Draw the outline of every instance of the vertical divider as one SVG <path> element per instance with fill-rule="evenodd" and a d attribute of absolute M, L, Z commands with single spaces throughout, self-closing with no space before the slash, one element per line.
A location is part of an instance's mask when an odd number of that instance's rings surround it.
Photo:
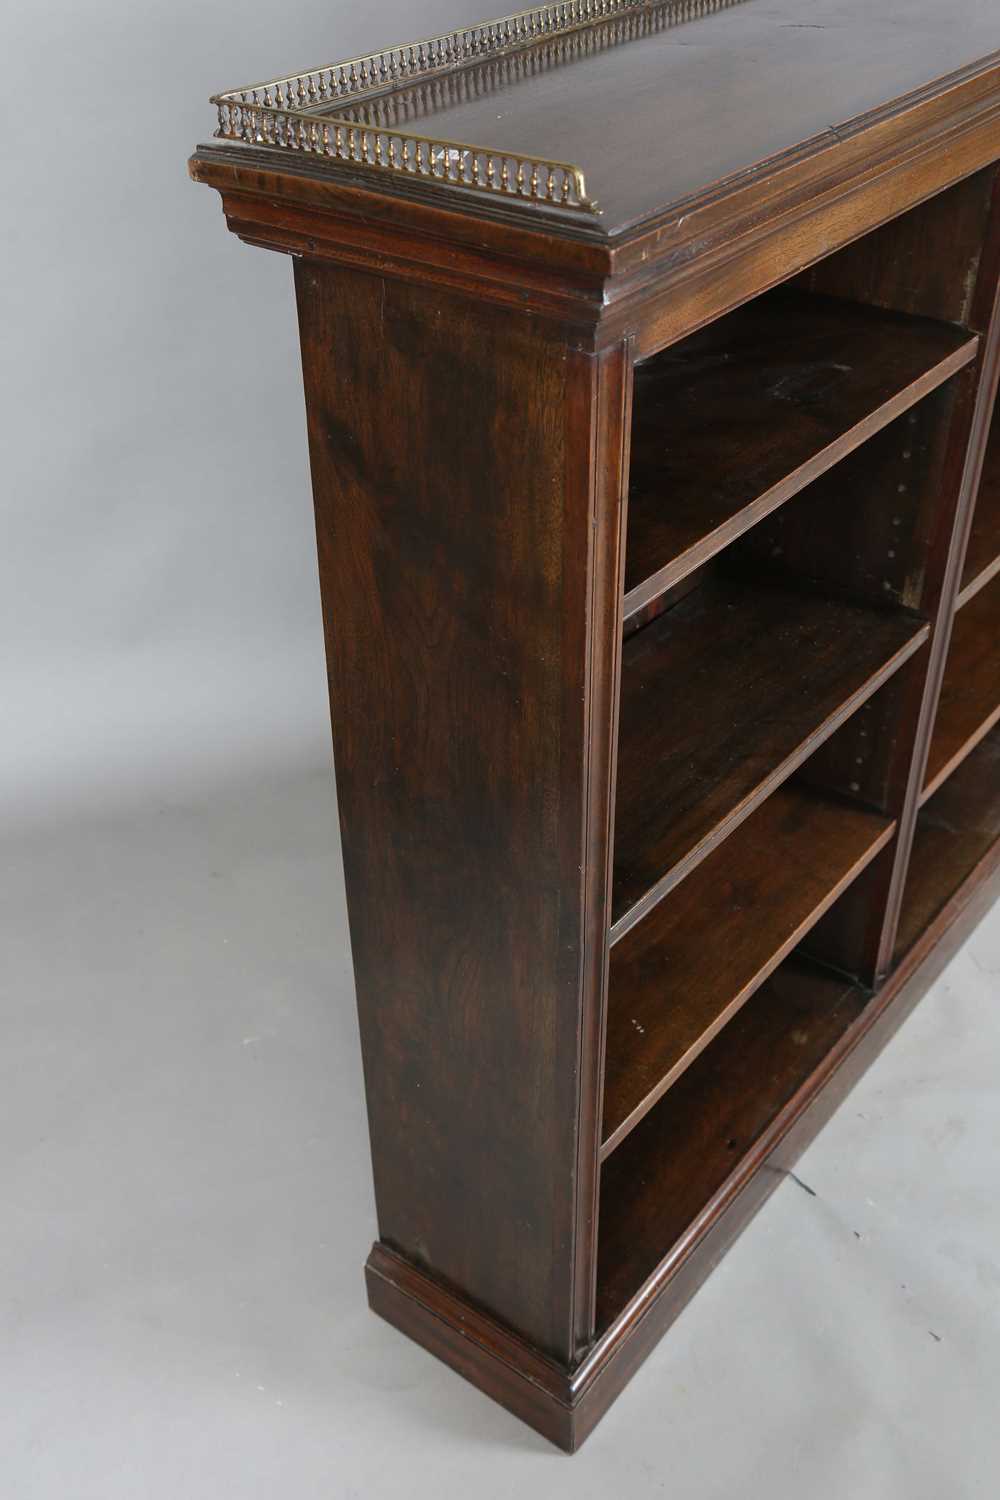
<path fill-rule="evenodd" d="M 878 806 L 897 821 L 897 839 L 813 933 L 811 943 L 820 956 L 874 986 L 885 976 L 891 960 L 918 803 L 974 497 L 985 448 L 997 360 L 994 308 L 1000 252 L 1000 198 L 995 167 L 966 178 L 956 189 L 870 235 L 828 261 L 818 263 L 801 280 L 811 289 L 900 311 L 959 323 L 984 337 L 976 363 L 954 380 L 951 391 L 925 402 L 909 419 L 916 434 L 927 424 L 926 440 L 937 452 L 924 476 L 922 532 L 915 537 L 914 567 L 904 586 L 904 601 L 932 621 L 931 643 L 872 710 L 881 714 L 878 731 L 885 760 Z M 892 491 L 892 472 L 877 461 L 877 484 Z M 812 770 L 833 767 L 839 749 L 834 743 Z M 847 782 L 843 790 L 864 795 L 868 789 Z M 847 739 L 864 727 L 861 719 L 845 731 Z M 868 450 L 878 453 L 879 438 Z"/>
<path fill-rule="evenodd" d="M 876 976 L 881 979 L 891 968 L 936 713 L 941 693 L 962 574 L 1000 378 L 1000 168 L 989 169 L 991 186 L 988 215 L 968 316 L 968 324 L 984 339 L 973 372 L 978 382 L 968 431 L 960 451 L 964 456 L 960 489 L 936 614 L 915 745 L 900 822 L 877 959 Z M 961 433 L 956 435 L 956 447 L 961 441 Z"/>
<path fill-rule="evenodd" d="M 584 982 L 593 984 L 599 993 L 583 999 L 582 1015 L 591 1017 L 596 1032 L 588 1046 L 592 1054 L 591 1077 L 579 1091 L 580 1120 L 577 1135 L 580 1153 L 581 1209 L 586 1221 L 577 1237 L 576 1277 L 576 1340 L 581 1351 L 591 1343 L 595 1329 L 597 1288 L 597 1241 L 600 1187 L 600 1151 L 607 1023 L 609 944 L 623 619 L 624 582 L 634 361 L 631 338 L 600 351 L 594 359 L 595 382 L 591 493 L 593 498 L 590 628 L 589 655 L 593 677 L 590 696 L 596 717 L 587 737 L 591 749 L 587 775 L 588 855 L 584 901 L 591 918 L 585 924 L 591 942 L 601 948 L 584 961 Z M 604 733 L 597 721 L 603 713 Z"/>

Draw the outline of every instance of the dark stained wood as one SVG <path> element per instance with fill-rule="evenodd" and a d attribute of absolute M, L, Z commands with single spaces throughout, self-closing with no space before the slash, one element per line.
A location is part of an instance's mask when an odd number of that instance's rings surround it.
<path fill-rule="evenodd" d="M 505 1327 L 384 1245 L 376 1242 L 365 1266 L 365 1280 L 372 1309 L 561 1448 L 572 1451 L 577 1443 L 569 1373 L 565 1367 L 548 1359 Z"/>
<path fill-rule="evenodd" d="M 878 309 L 955 324 L 982 334 L 988 329 L 988 307 L 978 293 L 981 272 L 988 282 L 996 269 L 994 252 L 988 244 L 996 168 L 992 165 L 961 179 L 949 190 L 939 193 L 809 268 L 795 283 L 815 293 L 832 295 Z"/>
<path fill-rule="evenodd" d="M 372 269 L 417 284 L 452 288 L 507 307 L 533 308 L 610 342 L 631 336 L 638 357 L 647 357 L 743 302 L 993 162 L 1000 116 L 1000 62 L 994 62 L 874 114 L 849 132 L 812 140 L 778 161 L 766 161 L 723 185 L 713 184 L 633 232 L 607 237 L 605 221 L 554 223 L 514 202 L 478 199 L 474 204 L 422 181 L 350 172 L 335 175 L 308 153 L 291 155 L 248 146 L 203 145 L 188 165 L 193 179 L 220 189 L 229 228 L 250 244 Z"/>
<path fill-rule="evenodd" d="M 626 639 L 637 631 L 645 627 L 667 611 L 675 608 L 681 601 L 704 583 L 705 579 L 716 576 L 720 569 L 720 561 L 713 558 L 693 571 L 685 574 L 681 579 L 640 609 L 624 619 L 623 634 Z"/>
<path fill-rule="evenodd" d="M 595 1341 L 586 1358 L 571 1372 L 543 1358 L 509 1331 L 382 1246 L 374 1245 L 366 1270 L 372 1308 L 550 1440 L 570 1452 L 577 1450 L 705 1279 L 791 1169 L 1000 894 L 1000 862 L 990 876 L 966 882 L 854 1023 L 737 1165 L 671 1256 L 662 1262 L 654 1278 Z"/>
<path fill-rule="evenodd" d="M 868 996 L 845 979 L 791 958 L 759 991 L 602 1167 L 597 1329 L 606 1329 L 664 1261 L 770 1125 L 861 1013 Z"/>
<path fill-rule="evenodd" d="M 1000 46 L 1000 34 L 991 0 L 954 0 L 945 13 L 934 0 L 884 0 L 874 13 L 867 0 L 751 0 L 676 28 L 666 5 L 633 19 L 616 19 L 571 37 L 458 70 L 357 108 L 358 118 L 464 142 L 575 163 L 586 171 L 588 190 L 602 207 L 602 227 L 609 236 L 656 217 L 710 184 L 726 182 L 759 163 L 804 148 L 816 151 L 850 137 L 874 110 L 882 115 L 888 102 L 920 97 L 929 84 L 966 75 L 971 58 L 985 58 Z M 679 0 L 681 14 L 702 8 Z M 403 44 L 415 38 L 402 34 L 386 40 Z M 385 190 L 408 186 L 392 178 Z M 671 129 L 663 130 L 666 100 Z"/>
<path fill-rule="evenodd" d="M 924 610 L 933 620 L 932 641 L 922 701 L 914 716 L 913 752 L 904 776 L 905 756 L 898 757 L 898 784 L 902 792 L 894 867 L 888 884 L 881 935 L 874 967 L 875 979 L 884 976 L 891 966 L 935 714 L 945 667 L 955 606 L 1000 374 L 1000 171 L 995 163 L 984 178 L 988 189 L 982 242 L 968 267 L 968 288 L 963 295 L 969 326 L 983 335 L 975 365 L 955 382 L 958 389 L 957 410 L 950 426 L 941 483 L 941 504 L 929 547 L 923 588 Z"/>
<path fill-rule="evenodd" d="M 871 439 L 801 495 L 759 525 L 735 546 L 743 567 L 814 580 L 815 584 L 859 601 L 896 603 L 936 617 L 942 605 L 941 591 L 958 501 L 961 466 L 951 463 L 952 455 L 967 442 L 974 382 L 965 371 Z M 800 774 L 812 784 L 877 809 L 897 822 L 903 817 L 909 793 L 918 722 L 924 707 L 932 650 L 923 649 L 812 755 Z M 807 945 L 834 967 L 870 982 L 874 981 L 895 867 L 895 853 L 889 852 L 811 933 Z M 918 277 L 912 266 L 899 286 L 908 300 L 916 299 Z M 897 231 L 905 246 L 913 236 L 908 223 Z M 968 281 L 964 256 L 955 268 Z"/>
<path fill-rule="evenodd" d="M 914 1009 L 947 963 L 1000 896 L 1000 861 L 989 867 L 986 861 L 965 882 L 915 946 L 774 1121 L 685 1234 L 682 1243 L 595 1344 L 587 1358 L 574 1373 L 571 1390 L 574 1400 L 573 1443 L 579 1446 L 716 1265 Z"/>
<path fill-rule="evenodd" d="M 828 800 L 790 781 L 778 789 L 674 891 L 612 948 L 609 987 L 602 1157 L 610 1154 L 782 961 L 811 926 L 892 837 L 893 824 L 870 811 Z"/>
<path fill-rule="evenodd" d="M 869 440 L 793 502 L 753 529 L 737 546 L 759 565 L 806 576 L 859 600 L 896 600 L 934 621 L 933 647 L 920 653 L 811 757 L 803 773 L 819 788 L 828 788 L 878 808 L 901 824 L 897 844 L 874 863 L 808 936 L 807 947 L 837 968 L 871 983 L 889 964 L 920 774 L 919 759 L 925 752 L 946 640 L 944 628 L 950 622 L 954 567 L 976 479 L 967 461 L 989 380 L 994 339 L 990 326 L 1000 265 L 1000 220 L 997 213 L 995 168 L 976 173 L 811 267 L 797 282 L 809 290 L 908 315 L 950 321 L 982 334 L 976 370 L 963 372 Z"/>
<path fill-rule="evenodd" d="M 623 653 L 612 937 L 619 938 L 868 698 L 926 640 L 927 625 L 901 611 L 878 611 L 786 587 L 764 587 L 720 578 L 708 580 L 674 609 L 626 641 Z"/>
<path fill-rule="evenodd" d="M 615 513 L 592 461 L 599 373 L 585 356 L 568 359 L 561 340 L 540 323 L 437 298 L 430 304 L 411 287 L 305 262 L 296 268 L 343 845 L 380 1231 L 385 1242 L 444 1278 L 551 1354 L 570 1359 L 591 1306 L 586 1282 L 575 1306 L 572 1259 L 592 1217 L 592 1191 L 582 1174 L 577 1069 L 596 1070 L 600 1038 L 579 992 L 581 965 L 592 964 L 603 987 L 605 913 L 597 886 L 588 912 L 578 878 L 588 844 L 587 787 L 606 806 L 594 759 L 609 757 L 614 619 L 587 633 L 595 583 L 592 520 L 598 492 L 611 529 L 606 597 L 619 590 Z M 585 1157 L 596 1172 L 596 1107 Z"/>
<path fill-rule="evenodd" d="M 976 593 L 1000 573 L 1000 417 L 995 416 L 985 460 L 962 578 L 962 588 L 959 597 L 959 607 L 963 607 Z"/>
<path fill-rule="evenodd" d="M 896 951 L 898 960 L 908 952 L 974 870 L 984 859 L 1000 860 L 1000 731 L 994 729 L 925 804 L 919 815 L 906 886 Z"/>
<path fill-rule="evenodd" d="M 951 820 L 957 839 L 921 874 L 928 816 L 968 785 L 997 731 L 971 751 L 921 814 L 898 967 L 885 981 L 998 372 L 1000 29 L 994 1 L 750 0 L 679 29 L 591 33 L 496 67 L 478 95 L 456 74 L 402 100 L 418 129 L 494 120 L 488 144 L 582 156 L 605 212 L 590 217 L 296 153 L 225 143 L 199 148 L 191 174 L 221 190 L 228 225 L 245 241 L 295 255 L 341 815 L 380 1229 L 367 1271 L 372 1306 L 564 1448 L 575 1448 L 916 996 L 951 944 L 1000 889 L 990 791 Z M 949 324 L 955 360 L 980 336 L 976 360 L 918 401 L 940 361 L 889 394 L 878 383 L 898 341 L 830 334 L 853 349 L 873 407 L 852 418 L 845 358 L 814 353 L 805 386 L 827 358 L 829 441 L 783 476 L 841 462 L 710 561 L 708 555 L 754 517 L 759 475 L 733 513 L 683 544 L 695 569 L 631 620 L 643 628 L 623 642 L 633 365 L 657 354 L 793 277 L 797 287 L 740 315 L 765 324 L 768 307 L 834 294 L 843 324 L 903 328 L 897 314 Z M 734 996 L 761 982 L 600 1168 L 604 1055 L 621 1017 L 609 971 L 642 937 L 673 921 L 691 954 L 702 931 L 705 963 L 684 992 L 708 1036 Z M 719 471 L 737 400 L 709 399 L 706 367 L 675 398 L 703 479 Z M 732 475 L 785 452 L 804 415 L 741 440 Z M 832 794 L 788 842 L 764 835 L 809 785 Z M 804 926 L 823 958 L 868 986 L 782 955 Z M 638 898 L 621 914 L 621 853 Z M 735 922 L 741 880 L 755 891 L 747 922 Z M 803 312 L 788 318 L 789 345 L 808 343 Z M 822 822 L 812 863 L 801 830 Z M 897 836 L 864 865 L 890 823 Z M 637 482 L 631 533 L 643 527 Z M 912 416 L 916 442 L 896 442 Z"/>
<path fill-rule="evenodd" d="M 955 620 L 928 759 L 923 798 L 929 798 L 1000 719 L 1000 579 L 995 579 L 962 609 Z"/>
<path fill-rule="evenodd" d="M 752 529 L 733 546 L 731 554 L 746 570 L 802 579 L 863 604 L 894 604 L 931 615 L 941 587 L 934 555 L 939 546 L 943 512 L 953 521 L 956 494 L 942 490 L 951 477 L 947 465 L 950 437 L 956 425 L 967 426 L 968 406 L 975 382 L 966 370 L 877 434 L 803 492 Z"/>
<path fill-rule="evenodd" d="M 573 1286 L 574 1344 L 578 1351 L 589 1346 L 593 1336 L 596 1296 L 596 1234 L 599 1182 L 598 1160 L 608 958 L 606 937 L 610 916 L 613 834 L 610 812 L 615 797 L 622 634 L 622 597 L 633 363 L 631 347 L 626 343 L 606 349 L 592 362 L 589 381 L 579 379 L 569 411 L 568 436 L 575 450 L 577 484 L 589 493 L 592 509 L 589 553 L 590 607 L 585 610 L 585 650 L 589 672 L 584 697 L 587 712 L 583 727 L 585 766 L 582 903 L 583 909 L 579 1006 L 580 1039 L 576 1180 L 576 1231 L 570 1270 Z M 572 618 L 564 648 L 567 654 L 578 648 Z M 580 853 L 571 825 L 566 858 Z M 568 736 L 571 753 L 575 748 L 575 726 L 571 719 Z M 574 361 L 578 376 L 586 372 L 586 361 Z"/>
<path fill-rule="evenodd" d="M 774 212 L 760 214 L 761 177 L 755 172 L 728 191 L 685 206 L 677 217 L 626 240 L 612 260 L 619 277 L 639 258 L 643 273 L 604 283 L 608 311 L 600 325 L 602 337 L 618 336 L 623 329 L 633 336 L 638 356 L 649 357 L 811 264 L 911 209 L 914 202 L 949 189 L 963 177 L 993 163 L 1000 111 L 980 100 L 981 115 L 966 113 L 962 127 L 942 129 L 939 98 L 920 129 L 909 111 L 897 121 L 915 155 L 880 151 L 876 191 L 875 162 L 864 153 L 865 133 L 854 136 L 822 157 L 801 172 L 787 163 L 765 185 Z M 816 195 L 804 220 L 795 207 L 809 191 L 800 179 L 805 175 Z M 984 80 L 960 86 L 950 97 L 954 106 L 965 91 L 978 93 Z M 841 148 L 852 158 L 833 164 Z M 658 264 L 663 268 L 659 279 L 653 279 Z M 881 124 L 873 132 L 884 138 Z"/>
<path fill-rule="evenodd" d="M 936 617 L 941 604 L 941 589 L 954 525 L 962 467 L 951 460 L 967 441 L 974 382 L 965 371 L 880 432 L 795 499 L 761 523 L 736 544 L 735 554 L 744 567 L 802 579 L 857 600 L 893 602 Z M 833 791 L 900 821 L 907 807 L 918 723 L 924 708 L 932 651 L 928 646 L 910 660 L 809 758 L 799 775 L 818 789 Z M 809 934 L 807 948 L 830 965 L 871 984 L 875 978 L 896 862 L 895 850 L 886 852 Z M 868 293 L 871 265 L 855 245 L 828 261 L 823 279 Z M 922 280 L 907 254 L 901 254 L 898 293 L 910 305 L 918 301 Z M 916 235 L 911 219 L 927 220 L 929 206 L 922 206 L 890 229 L 908 253 Z M 967 288 L 977 249 L 967 240 L 956 257 L 954 278 Z M 936 270 L 927 293 L 933 305 L 950 312 L 968 310 L 944 304 Z M 877 293 L 886 297 L 891 278 L 882 270 Z M 882 234 L 882 255 L 892 262 L 890 236 Z M 934 230 L 941 213 L 936 206 L 929 219 Z"/>
<path fill-rule="evenodd" d="M 893 854 L 880 860 L 808 939 L 832 963 L 871 982 L 885 973 L 892 957 L 893 938 L 950 623 L 959 562 L 977 483 L 976 465 L 996 369 L 997 332 L 993 315 L 1000 269 L 1000 216 L 996 170 L 979 172 L 815 266 L 800 280 L 812 290 L 846 296 L 912 314 L 954 320 L 982 335 L 975 368 L 965 372 L 865 446 L 810 491 L 808 518 L 791 506 L 766 523 L 760 546 L 769 545 L 797 568 L 831 584 L 849 582 L 852 595 L 898 598 L 932 620 L 932 645 L 880 695 L 871 714 L 851 720 L 810 765 L 818 784 L 852 792 L 899 821 L 899 834 Z M 833 480 L 842 481 L 854 500 L 846 512 Z"/>
<path fill-rule="evenodd" d="M 393 191 L 373 191 L 372 177 L 334 177 L 305 153 L 293 161 L 259 148 L 203 145 L 188 164 L 193 179 L 219 189 L 229 228 L 248 244 L 367 268 L 418 284 L 460 290 L 507 307 L 533 308 L 610 343 L 629 336 L 638 358 L 647 357 L 837 249 L 992 162 L 1000 116 L 1000 63 L 869 123 L 850 135 L 760 166 L 720 190 L 715 186 L 643 229 L 608 241 L 598 220 L 588 226 L 542 223 L 535 214 L 526 219 L 520 205 L 457 202 L 414 183 L 393 184 Z M 810 198 L 810 214 L 803 219 L 801 204 Z M 763 193 L 770 211 L 759 211 Z"/>
<path fill-rule="evenodd" d="M 636 369 L 624 610 L 628 617 L 900 415 L 975 356 L 975 340 L 952 326 L 807 293 L 778 290 L 724 318 Z"/>

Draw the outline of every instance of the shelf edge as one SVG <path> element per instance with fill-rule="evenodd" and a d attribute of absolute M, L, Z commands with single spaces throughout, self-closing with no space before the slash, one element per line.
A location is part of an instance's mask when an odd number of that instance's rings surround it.
<path fill-rule="evenodd" d="M 1000 574 L 1000 552 L 995 559 L 965 584 L 958 594 L 955 607 L 956 612 L 964 607 Z"/>

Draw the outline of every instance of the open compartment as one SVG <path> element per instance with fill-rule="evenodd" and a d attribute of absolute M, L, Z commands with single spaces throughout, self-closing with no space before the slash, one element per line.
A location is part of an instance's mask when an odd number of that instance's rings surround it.
<path fill-rule="evenodd" d="M 785 961 L 602 1166 L 597 1296 L 597 1330 L 606 1329 L 654 1275 L 668 1277 L 714 1214 L 730 1201 L 761 1165 L 795 1113 L 796 1099 L 814 1088 L 817 1075 L 833 1068 L 835 1055 L 867 1004 L 868 994 L 857 985 L 794 955 Z"/>
<path fill-rule="evenodd" d="M 921 808 L 909 865 L 896 946 L 896 960 L 902 959 L 952 902 L 960 899 L 964 889 L 972 887 L 1000 862 L 1000 727 L 993 728 Z"/>
<path fill-rule="evenodd" d="M 602 1157 L 607 1157 L 680 1077 L 848 887 L 890 843 L 896 824 L 879 812 L 824 793 L 793 777 L 770 795 L 754 813 L 610 950 Z"/>
<path fill-rule="evenodd" d="M 615 834 L 612 940 L 619 938 L 739 824 L 918 649 L 927 636 L 927 623 L 903 608 L 873 608 L 767 576 L 714 568 L 675 606 L 626 641 L 623 654 Z"/>
<path fill-rule="evenodd" d="M 634 385 L 602 1127 L 597 1308 L 599 1333 L 671 1277 L 767 1160 L 846 1051 L 889 962 L 905 848 L 896 835 L 912 807 L 919 726 L 926 721 L 932 630 L 955 606 L 945 590 L 986 316 L 972 293 L 993 191 L 993 174 L 982 172 L 639 366 Z M 921 814 L 900 939 L 905 947 L 995 847 L 1000 827 L 996 671 L 1000 578 L 995 432 L 966 570 L 969 599 L 958 617 L 933 754 L 954 773 Z"/>
<path fill-rule="evenodd" d="M 611 937 L 616 942 L 917 653 L 930 633 L 921 609 L 928 554 L 935 533 L 950 433 L 960 390 L 953 379 L 885 428 L 844 461 L 744 534 L 647 609 L 647 623 L 627 633 L 622 654 Z M 828 784 L 897 818 L 903 776 L 896 747 L 911 743 L 926 675 L 923 669 L 906 675 L 906 692 L 888 701 L 875 733 L 837 737 L 839 763 L 825 771 Z"/>
<path fill-rule="evenodd" d="M 963 328 L 784 286 L 746 305 L 636 368 L 625 577 L 625 616 L 630 619 L 666 589 L 924 397 L 974 357 L 976 342 Z"/>
<path fill-rule="evenodd" d="M 998 400 L 994 414 L 962 577 L 959 607 L 964 607 L 974 595 L 1000 573 L 1000 400 Z"/>
<path fill-rule="evenodd" d="M 922 799 L 930 798 L 1000 720 L 1000 576 L 996 576 L 976 592 L 955 616 L 945 673 L 936 715 Z"/>
<path fill-rule="evenodd" d="M 896 420 L 975 358 L 982 321 L 971 297 L 991 206 L 992 172 L 976 174 L 811 267 L 797 278 L 747 303 L 636 367 L 633 397 L 624 615 L 632 621 L 674 584 Z M 970 568 L 996 535 L 996 484 L 986 489 L 976 546 L 970 553 Z"/>

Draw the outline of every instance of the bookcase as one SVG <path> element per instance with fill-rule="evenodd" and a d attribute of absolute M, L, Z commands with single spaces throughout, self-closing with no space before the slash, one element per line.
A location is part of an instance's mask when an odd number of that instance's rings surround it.
<path fill-rule="evenodd" d="M 1000 177 L 1000 25 L 981 0 L 941 8 L 821 0 L 578 0 L 216 97 L 218 136 L 192 157 L 191 175 L 219 190 L 230 229 L 294 260 L 345 868 L 379 1228 L 366 1268 L 371 1307 L 564 1449 L 578 1447 L 674 1317 L 1000 892 Z"/>

